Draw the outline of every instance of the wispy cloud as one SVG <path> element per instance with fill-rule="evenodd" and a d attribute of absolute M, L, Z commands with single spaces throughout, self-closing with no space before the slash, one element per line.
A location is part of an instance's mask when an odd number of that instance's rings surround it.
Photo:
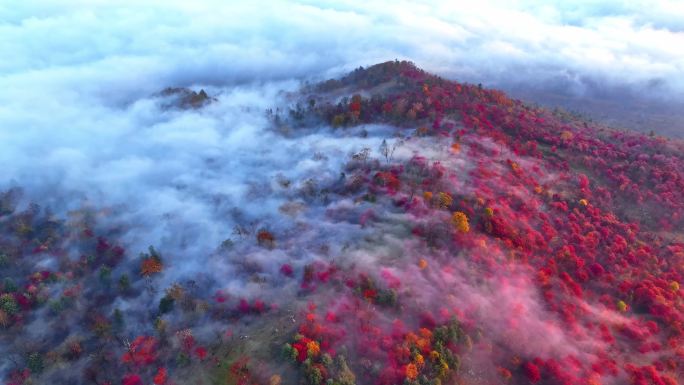
<path fill-rule="evenodd" d="M 334 1 L 264 2 L 244 4 L 210 1 L 94 2 L 69 1 L 4 3 L 0 8 L 0 102 L 0 162 L 3 166 L 1 186 L 22 185 L 49 200 L 61 200 L 51 192 L 62 191 L 71 197 L 65 208 L 90 200 L 105 205 L 127 204 L 132 212 L 142 210 L 151 221 L 174 211 L 188 218 L 209 218 L 216 207 L 206 206 L 211 197 L 231 196 L 225 206 L 249 204 L 244 197 L 256 175 L 271 177 L 276 170 L 300 171 L 291 177 L 300 178 L 310 171 L 302 160 L 318 148 L 312 138 L 304 138 L 305 146 L 280 138 L 267 143 L 263 110 L 283 102 L 278 91 L 296 89 L 299 80 L 330 77 L 352 68 L 394 58 L 406 58 L 440 74 L 483 83 L 508 86 L 519 84 L 572 90 L 577 93 L 608 87 L 620 87 L 677 98 L 682 95 L 684 64 L 682 6 L 676 2 L 643 2 L 636 4 L 585 2 L 579 4 L 523 2 L 483 2 L 464 4 L 444 1 L 428 2 Z M 220 101 L 201 112 L 161 111 L 155 93 L 168 86 L 207 87 Z M 364 145 L 348 139 L 329 146 L 352 151 Z M 228 224 L 220 222 L 207 243 L 215 245 Z M 336 165 L 323 165 L 332 178 Z M 315 140 L 333 141 L 324 134 Z"/>

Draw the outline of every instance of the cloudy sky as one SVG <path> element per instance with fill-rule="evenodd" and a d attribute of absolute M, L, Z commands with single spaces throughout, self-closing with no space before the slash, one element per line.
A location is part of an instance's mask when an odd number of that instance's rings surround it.
<path fill-rule="evenodd" d="M 422 67 L 443 75 L 493 85 L 521 82 L 544 85 L 551 81 L 581 94 L 589 84 L 633 87 L 655 94 L 682 97 L 684 90 L 684 3 L 677 1 L 487 1 L 469 2 L 443 1 L 267 1 L 245 2 L 209 0 L 199 1 L 144 1 L 11 0 L 0 3 L 0 81 L 4 102 L 30 96 L 28 89 L 41 88 L 44 93 L 51 92 L 85 95 L 113 102 L 125 102 L 170 84 L 209 84 L 222 85 L 242 81 L 338 75 L 343 70 L 396 58 L 412 60 Z"/>

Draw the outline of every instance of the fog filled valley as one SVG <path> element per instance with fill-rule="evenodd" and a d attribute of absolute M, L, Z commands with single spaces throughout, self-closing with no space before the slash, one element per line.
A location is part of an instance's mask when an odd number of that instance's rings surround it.
<path fill-rule="evenodd" d="M 562 7 L 516 10 L 487 5 L 431 23 L 439 7 L 406 4 L 389 11 L 373 0 L 364 6 L 297 3 L 289 19 L 278 4 L 251 20 L 253 6 L 222 8 L 210 1 L 196 8 L 173 2 L 168 11 L 153 2 L 138 10 L 102 5 L 94 12 L 73 11 L 77 5 L 40 8 L 0 6 L 0 33 L 0 52 L 14 52 L 13 61 L 0 61 L 0 382 L 10 385 L 36 384 L 419 385 L 465 384 L 668 385 L 684 383 L 684 143 L 682 137 L 680 53 L 666 45 L 680 38 L 678 21 L 668 18 L 669 6 L 655 7 L 640 20 L 630 7 L 586 8 L 583 16 Z M 532 43 L 537 33 L 551 32 L 551 42 L 566 41 L 561 31 L 581 35 L 581 41 L 564 52 L 567 69 L 543 54 L 548 43 Z M 532 28 L 503 38 L 496 29 L 481 43 L 481 20 L 504 21 L 513 14 Z M 314 20 L 335 24 L 353 23 L 344 39 L 326 35 Z M 621 56 L 620 35 L 633 37 L 634 56 Z M 425 37 L 448 36 L 431 44 L 408 37 L 414 27 Z M 504 51 L 513 56 L 503 69 L 492 64 Z M 597 54 L 583 63 L 572 48 Z M 596 53 L 604 48 L 619 59 L 613 62 Z M 145 37 L 139 41 L 123 32 L 131 29 Z M 544 62 L 526 61 L 515 48 Z M 283 36 L 260 25 L 282 26 Z M 458 36 L 480 36 L 460 45 Z M 99 22 L 108 25 L 106 34 L 97 34 Z M 377 42 L 358 31 L 374 32 Z M 666 43 L 643 48 L 659 38 Z"/>
<path fill-rule="evenodd" d="M 2 194 L 2 307 L 3 371 L 11 383 L 274 383 L 283 382 L 382 383 L 455 381 L 461 383 L 675 383 L 680 374 L 682 241 L 682 142 L 594 126 L 567 113 L 531 107 L 495 90 L 445 80 L 422 71 L 411 63 L 395 61 L 357 70 L 342 78 L 299 88 L 290 83 L 211 90 L 168 89 L 124 107 L 105 135 L 92 135 L 75 151 L 59 151 L 33 163 L 32 173 L 14 175 L 12 185 Z M 68 132 L 58 132 L 46 144 L 74 143 Z"/>

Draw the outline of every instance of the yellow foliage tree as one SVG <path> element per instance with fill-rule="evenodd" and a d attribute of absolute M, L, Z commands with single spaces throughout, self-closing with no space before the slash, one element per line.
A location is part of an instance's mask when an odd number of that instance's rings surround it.
<path fill-rule="evenodd" d="M 444 192 L 440 192 L 439 195 L 439 202 L 440 208 L 448 208 L 452 205 L 453 201 L 453 199 L 450 194 Z"/>
<path fill-rule="evenodd" d="M 573 136 L 572 132 L 566 130 L 562 132 L 560 136 L 562 140 L 567 141 L 572 140 L 573 138 Z"/>
<path fill-rule="evenodd" d="M 444 359 L 440 359 L 439 365 L 438 368 L 438 376 L 441 378 L 446 378 L 449 374 L 449 367 L 447 363 Z"/>
<path fill-rule="evenodd" d="M 453 214 L 451 219 L 453 224 L 457 229 L 459 231 L 462 233 L 467 233 L 470 229 L 469 225 L 468 218 L 465 213 L 458 211 Z"/>
<path fill-rule="evenodd" d="M 281 376 L 277 374 L 275 374 L 271 376 L 269 382 L 270 385 L 280 385 L 282 381 Z"/>
<path fill-rule="evenodd" d="M 307 350 L 308 356 L 312 358 L 317 356 L 320 352 L 320 346 L 318 342 L 314 341 L 311 341 L 307 343 Z"/>
<path fill-rule="evenodd" d="M 414 380 L 417 378 L 418 374 L 418 369 L 415 364 L 411 363 L 406 366 L 406 378 L 410 380 Z"/>
<path fill-rule="evenodd" d="M 422 368 L 424 365 L 424 357 L 420 354 L 419 353 L 415 355 L 415 359 L 414 361 L 418 367 L 418 368 Z"/>
<path fill-rule="evenodd" d="M 141 274 L 144 276 L 149 276 L 153 274 L 159 273 L 163 270 L 163 266 L 161 262 L 158 258 L 151 257 L 143 260 L 141 267 Z"/>
<path fill-rule="evenodd" d="M 617 309 L 621 312 L 626 312 L 628 308 L 628 305 L 623 301 L 621 300 L 617 302 Z"/>

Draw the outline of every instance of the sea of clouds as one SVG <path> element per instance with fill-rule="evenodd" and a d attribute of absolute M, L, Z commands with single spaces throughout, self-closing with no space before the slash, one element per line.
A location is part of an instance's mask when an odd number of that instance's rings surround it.
<path fill-rule="evenodd" d="M 444 76 L 508 88 L 518 85 L 578 94 L 615 89 L 671 100 L 684 100 L 684 4 L 674 1 L 598 1 L 537 3 L 533 1 L 460 3 L 451 1 L 348 2 L 344 1 L 249 2 L 217 1 L 60 1 L 7 1 L 0 4 L 0 126 L 0 187 L 16 184 L 38 191 L 69 190 L 112 205 L 159 194 L 149 186 L 201 185 L 203 172 L 211 172 L 206 161 L 233 151 L 234 171 L 256 162 L 263 146 L 276 151 L 284 146 L 263 143 L 264 110 L 284 102 L 277 100 L 280 90 L 295 91 L 301 81 L 314 81 L 342 74 L 351 69 L 397 58 L 412 60 L 420 67 Z M 207 88 L 220 102 L 203 112 L 161 111 L 154 94 L 169 86 Z M 255 169 L 230 175 L 231 185 L 217 183 L 211 188 L 239 190 L 240 181 L 264 171 Z M 159 199 L 169 205 L 174 199 Z M 295 155 L 284 150 L 282 156 Z"/>

